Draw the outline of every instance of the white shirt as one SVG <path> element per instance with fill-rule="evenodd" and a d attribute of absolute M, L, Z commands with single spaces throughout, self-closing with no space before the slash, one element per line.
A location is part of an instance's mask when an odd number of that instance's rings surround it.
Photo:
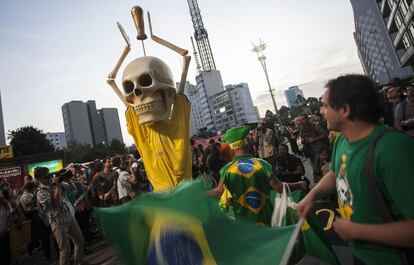
<path fill-rule="evenodd" d="M 125 186 L 130 187 L 130 183 L 127 181 L 131 178 L 131 174 L 126 171 L 121 171 L 119 174 L 119 176 L 117 182 L 117 186 L 119 199 L 121 199 L 129 195 Z"/>

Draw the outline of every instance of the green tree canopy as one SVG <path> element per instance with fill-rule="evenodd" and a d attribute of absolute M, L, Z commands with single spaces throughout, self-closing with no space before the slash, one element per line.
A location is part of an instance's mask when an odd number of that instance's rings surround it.
<path fill-rule="evenodd" d="M 10 140 L 10 144 L 13 146 L 14 156 L 20 156 L 51 152 L 55 152 L 55 149 L 51 142 L 46 138 L 46 134 L 43 131 L 32 126 L 26 126 L 8 132 L 8 139 Z"/>
<path fill-rule="evenodd" d="M 67 161 L 72 162 L 80 163 L 85 162 L 92 161 L 96 159 L 101 159 L 107 157 L 111 157 L 116 155 L 120 155 L 127 154 L 128 151 L 124 143 L 116 139 L 112 139 L 110 143 L 99 143 L 93 148 L 89 145 L 85 145 L 77 143 L 70 143 L 68 147 L 65 151 Z"/>
<path fill-rule="evenodd" d="M 285 106 L 283 106 L 279 109 L 279 113 L 282 124 L 286 125 L 287 124 L 290 122 L 291 109 Z"/>

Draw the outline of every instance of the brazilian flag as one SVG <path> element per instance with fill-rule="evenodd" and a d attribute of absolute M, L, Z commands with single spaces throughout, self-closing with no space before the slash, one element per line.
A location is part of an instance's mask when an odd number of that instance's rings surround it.
<path fill-rule="evenodd" d="M 272 265 L 279 264 L 295 226 L 288 226 L 280 228 L 274 228 L 259 226 L 245 222 L 229 219 L 220 211 L 216 200 L 206 197 L 202 182 L 185 182 L 169 193 L 148 193 L 131 202 L 117 207 L 96 209 L 98 215 L 101 219 L 105 233 L 110 243 L 115 245 L 122 260 L 125 264 L 172 265 L 252 265 Z"/>
<path fill-rule="evenodd" d="M 305 254 L 319 259 L 328 263 L 332 265 L 341 265 L 334 251 L 324 233 L 323 229 L 314 212 L 310 211 L 307 216 L 301 228 L 301 234 L 299 238 L 300 244 L 296 246 L 291 257 L 291 261 L 299 261 Z M 292 224 L 297 222 L 296 212 L 290 208 L 288 208 L 286 219 L 288 224 Z M 292 196 L 293 200 L 297 203 L 301 201 L 305 197 L 306 193 L 300 190 L 292 191 Z M 275 197 L 276 193 L 272 191 L 271 197 L 271 201 L 274 202 Z"/>

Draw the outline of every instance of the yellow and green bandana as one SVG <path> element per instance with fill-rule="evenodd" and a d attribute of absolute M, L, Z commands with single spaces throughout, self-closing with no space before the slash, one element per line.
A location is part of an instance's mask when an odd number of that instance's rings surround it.
<path fill-rule="evenodd" d="M 222 141 L 228 143 L 231 149 L 236 149 L 241 147 L 247 144 L 247 140 L 246 137 L 250 130 L 250 126 L 246 125 L 243 125 L 243 126 L 232 128 L 227 131 L 221 138 Z"/>

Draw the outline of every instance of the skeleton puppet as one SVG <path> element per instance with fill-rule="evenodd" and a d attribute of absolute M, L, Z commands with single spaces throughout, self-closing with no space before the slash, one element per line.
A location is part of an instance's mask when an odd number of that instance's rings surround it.
<path fill-rule="evenodd" d="M 129 39 L 121 25 L 117 23 L 125 42 L 126 46 L 113 71 L 109 74 L 107 82 L 127 107 L 126 113 L 127 127 L 134 140 L 143 160 L 148 177 L 155 191 L 168 190 L 185 180 L 191 178 L 191 149 L 189 143 L 189 127 L 190 105 L 183 92 L 190 60 L 190 56 L 187 55 L 188 51 L 178 47 L 158 37 L 153 35 L 149 12 L 148 19 L 151 39 L 156 42 L 180 54 L 183 60 L 182 74 L 177 95 L 170 69 L 163 61 L 155 57 L 145 55 L 144 47 L 144 56 L 133 60 L 127 65 L 123 73 L 122 82 L 124 94 L 120 91 L 115 81 L 116 76 L 120 67 L 130 50 L 130 44 Z M 142 41 L 147 38 L 144 32 L 144 27 L 142 9 L 138 6 L 134 6 L 131 11 L 138 34 L 137 39 Z"/>

